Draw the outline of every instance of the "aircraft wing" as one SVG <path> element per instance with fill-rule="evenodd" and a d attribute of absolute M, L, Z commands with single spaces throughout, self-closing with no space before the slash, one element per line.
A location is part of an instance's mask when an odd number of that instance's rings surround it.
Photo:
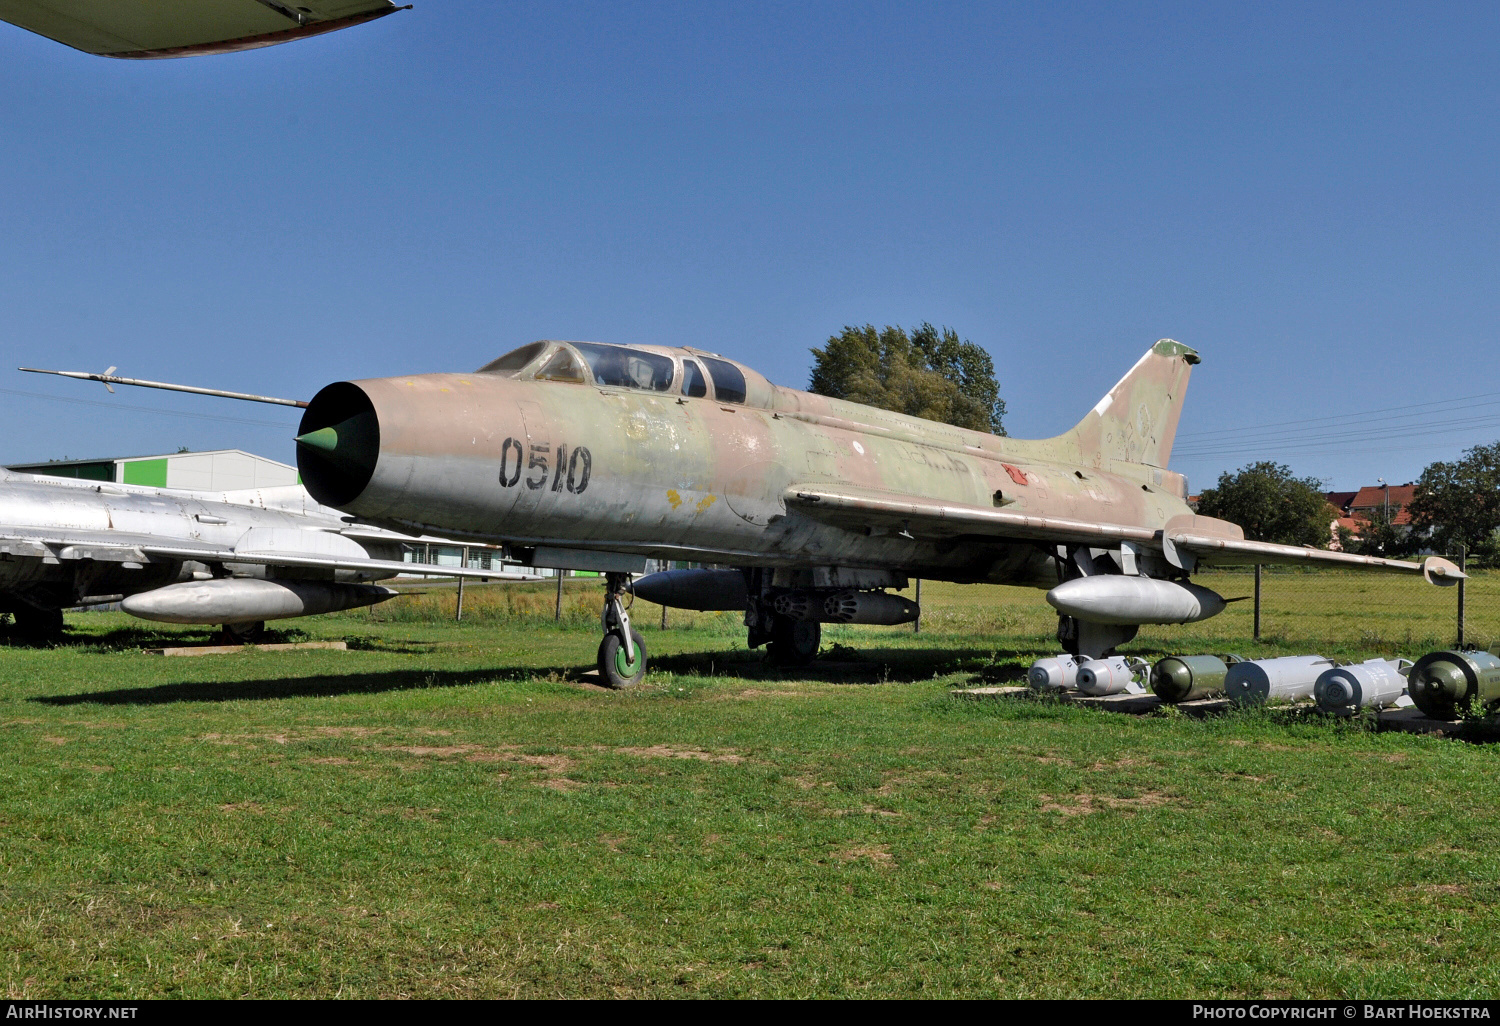
<path fill-rule="evenodd" d="M 297 531 L 283 533 L 316 536 L 300 549 L 292 547 L 264 548 L 256 542 L 288 542 L 247 531 L 247 544 L 229 548 L 183 539 L 165 541 L 157 536 L 68 529 L 8 529 L 0 530 L 0 555 L 16 558 L 38 558 L 48 563 L 83 559 L 143 566 L 154 558 L 262 565 L 290 566 L 373 573 L 388 576 L 399 574 L 445 577 L 462 577 L 517 581 L 542 579 L 537 575 L 501 570 L 489 570 L 375 559 L 355 554 L 356 543 L 339 546 L 340 536 L 323 532 Z"/>
<path fill-rule="evenodd" d="M 267 46 L 355 25 L 401 10 L 390 0 L 0 0 L 0 19 L 91 54 L 120 58 L 147 59 L 224 53 Z"/>
<path fill-rule="evenodd" d="M 1420 563 L 1302 547 L 1245 540 L 1239 526 L 1215 518 L 1187 515 L 1171 518 L 1162 530 L 1139 526 L 1033 515 L 1006 510 L 860 488 L 792 485 L 784 495 L 787 507 L 815 520 L 851 529 L 878 527 L 913 537 L 948 538 L 967 535 L 1110 547 L 1128 540 L 1163 551 L 1169 562 L 1186 570 L 1199 566 L 1271 564 L 1329 565 L 1399 573 L 1422 573 L 1431 583 L 1452 584 L 1465 575 L 1442 557 L 1429 557 Z"/>

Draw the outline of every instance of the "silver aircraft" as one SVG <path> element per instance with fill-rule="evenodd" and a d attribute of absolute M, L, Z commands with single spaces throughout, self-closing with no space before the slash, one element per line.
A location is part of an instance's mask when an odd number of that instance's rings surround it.
<path fill-rule="evenodd" d="M 20 633 L 39 638 L 61 631 L 64 608 L 119 602 L 127 613 L 156 621 L 223 625 L 228 635 L 247 640 L 268 620 L 335 611 L 382 602 L 398 592 L 372 582 L 402 573 L 512 580 L 537 579 L 514 571 L 443 566 L 403 562 L 403 546 L 425 542 L 451 543 L 448 539 L 404 534 L 354 522 L 355 518 L 314 502 L 300 485 L 226 492 L 202 492 L 56 478 L 0 471 L 0 613 L 9 613 Z"/>

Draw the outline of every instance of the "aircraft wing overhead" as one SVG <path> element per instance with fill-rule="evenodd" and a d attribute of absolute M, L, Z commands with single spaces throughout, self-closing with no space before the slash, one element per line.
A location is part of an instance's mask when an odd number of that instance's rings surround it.
<path fill-rule="evenodd" d="M 1401 573 L 1421 573 L 1433 584 L 1452 584 L 1465 575 L 1449 561 L 1433 555 L 1420 563 L 1303 547 L 1244 540 L 1241 529 L 1227 522 L 1199 516 L 1174 517 L 1160 530 L 1138 526 L 1030 515 L 996 508 L 926 499 L 916 496 L 857 488 L 795 485 L 786 490 L 787 507 L 818 521 L 853 529 L 879 527 L 929 539 L 967 535 L 1094 545 L 1105 548 L 1123 541 L 1139 542 L 1164 551 L 1169 562 L 1180 567 L 1266 564 L 1323 565 Z"/>
<path fill-rule="evenodd" d="M 279 538 L 255 537 L 245 546 L 225 547 L 183 539 L 164 541 L 160 536 L 89 530 L 0 528 L 0 554 L 59 562 L 78 560 L 143 564 L 155 557 L 206 562 L 299 567 L 370 572 L 391 575 L 404 573 L 425 576 L 482 578 L 493 580 L 540 580 L 537 575 L 499 570 L 490 570 L 376 559 L 354 554 L 357 548 L 351 541 L 348 551 L 337 551 L 341 535 L 309 531 L 283 532 Z M 310 541 L 299 550 L 290 546 L 255 548 L 255 541 L 291 542 L 286 534 L 307 534 Z"/>
<path fill-rule="evenodd" d="M 121 58 L 146 59 L 225 53 L 277 44 L 370 21 L 401 9 L 389 0 L 0 0 L 0 19 L 91 54 Z"/>
<path fill-rule="evenodd" d="M 1264 564 L 1295 564 L 1335 566 L 1401 573 L 1421 572 L 1433 584 L 1453 584 L 1466 575 L 1448 560 L 1433 556 L 1420 563 L 1305 547 L 1208 536 L 1181 530 L 1174 531 L 1170 522 L 1164 536 L 1173 547 L 1191 554 L 1200 566 L 1224 566 Z"/>
<path fill-rule="evenodd" d="M 910 495 L 858 488 L 792 485 L 784 495 L 787 506 L 815 520 L 855 529 L 874 526 L 904 531 L 915 537 L 948 538 L 964 535 L 979 535 L 1050 542 L 1106 545 L 1123 541 L 1150 543 L 1157 542 L 1158 532 L 1145 527 L 1032 515 L 994 508 L 929 499 Z"/>

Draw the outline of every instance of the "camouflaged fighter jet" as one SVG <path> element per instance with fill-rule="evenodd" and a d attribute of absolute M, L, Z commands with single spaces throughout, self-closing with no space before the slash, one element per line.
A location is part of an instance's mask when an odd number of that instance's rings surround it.
<path fill-rule="evenodd" d="M 795 663 L 817 655 L 822 622 L 895 624 L 915 619 L 918 607 L 887 590 L 904 588 L 909 578 L 1043 586 L 1060 617 L 1059 640 L 1071 653 L 1099 657 L 1132 638 L 1142 623 L 1187 623 L 1222 611 L 1224 599 L 1188 579 L 1199 566 L 1269 563 L 1321 564 L 1423 574 L 1434 583 L 1456 583 L 1459 569 L 1435 556 L 1420 564 L 1246 540 L 1233 523 L 1194 515 L 1186 503 L 1186 479 L 1166 468 L 1196 351 L 1162 339 L 1067 434 L 1031 441 L 1000 437 L 781 387 L 736 361 L 695 349 L 548 341 L 526 345 L 469 374 L 428 374 L 330 384 L 310 400 L 297 437 L 299 471 L 315 499 L 376 523 L 506 544 L 524 564 L 606 572 L 600 674 L 614 687 L 634 684 L 646 670 L 646 648 L 627 618 L 631 576 L 650 558 L 711 563 L 739 570 L 668 570 L 635 582 L 633 594 L 673 607 L 744 610 L 751 648 L 767 643 L 773 659 Z"/>
<path fill-rule="evenodd" d="M 0 19 L 91 54 L 128 59 L 152 59 L 225 53 L 268 46 L 349 27 L 404 9 L 387 0 L 128 0 L 0 0 Z"/>
<path fill-rule="evenodd" d="M 402 546 L 427 541 L 450 543 L 447 539 L 415 537 L 351 523 L 353 518 L 313 503 L 302 487 L 290 486 L 213 493 L 47 477 L 0 470 L 0 612 L 9 613 L 21 634 L 42 639 L 62 631 L 64 607 L 120 602 L 125 611 L 148 620 L 219 625 L 235 640 L 250 640 L 267 620 L 309 615 L 374 604 L 396 596 L 394 589 L 369 583 L 401 573 L 534 580 L 523 573 L 402 562 Z"/>

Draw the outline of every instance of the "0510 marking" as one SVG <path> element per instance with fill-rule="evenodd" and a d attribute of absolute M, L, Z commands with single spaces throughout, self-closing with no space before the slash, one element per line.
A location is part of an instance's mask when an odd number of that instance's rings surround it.
<path fill-rule="evenodd" d="M 505 487 L 516 487 L 524 478 L 526 487 L 531 490 L 546 489 L 555 492 L 563 491 L 564 486 L 569 493 L 580 494 L 586 490 L 590 479 L 592 464 L 591 453 L 587 447 L 579 446 L 570 450 L 564 442 L 557 445 L 555 463 L 551 461 L 552 451 L 551 443 L 531 443 L 528 450 L 519 439 L 507 438 L 503 444 L 498 482 Z M 549 471 L 551 475 L 550 489 L 548 485 Z"/>

